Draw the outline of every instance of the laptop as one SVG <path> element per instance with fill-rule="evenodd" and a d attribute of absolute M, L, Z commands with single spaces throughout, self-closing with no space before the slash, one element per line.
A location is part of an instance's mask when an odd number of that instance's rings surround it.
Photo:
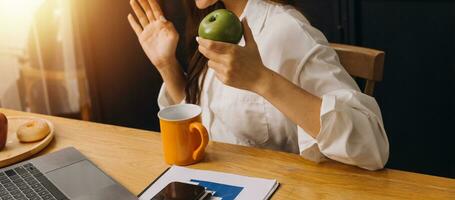
<path fill-rule="evenodd" d="M 0 200 L 11 200 L 15 199 L 26 200 L 64 200 L 68 199 L 77 200 L 111 200 L 115 199 L 130 200 L 137 200 L 137 197 L 130 193 L 128 190 L 104 173 L 76 149 L 72 147 L 22 162 L 2 169 L 0 169 Z"/>

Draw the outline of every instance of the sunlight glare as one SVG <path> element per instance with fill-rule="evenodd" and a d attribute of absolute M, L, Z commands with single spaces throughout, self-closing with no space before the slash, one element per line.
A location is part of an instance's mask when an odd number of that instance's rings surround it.
<path fill-rule="evenodd" d="M 0 48 L 20 48 L 25 46 L 26 39 L 31 27 L 32 20 L 35 13 L 44 0 L 0 0 Z"/>

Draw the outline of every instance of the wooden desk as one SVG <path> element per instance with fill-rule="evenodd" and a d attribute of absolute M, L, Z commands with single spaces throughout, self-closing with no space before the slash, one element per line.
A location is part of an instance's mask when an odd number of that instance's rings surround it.
<path fill-rule="evenodd" d="M 277 179 L 281 186 L 272 199 L 405 199 L 455 199 L 455 179 L 449 179 L 388 169 L 372 172 L 334 162 L 316 164 L 306 160 L 297 155 L 285 153 L 212 142 L 208 145 L 206 158 L 204 162 L 191 166 L 190 168 L 211 170 L 272 179 Z M 163 160 L 159 133 L 147 131 L 93 123 L 7 110 L 0 108 L 0 112 L 4 113 L 8 116 L 26 115 L 43 117 L 53 122 L 56 129 L 56 136 L 53 142 L 41 154 L 56 151 L 65 147 L 74 146 L 107 173 L 135 194 L 140 193 L 145 187 L 168 167 Z"/>

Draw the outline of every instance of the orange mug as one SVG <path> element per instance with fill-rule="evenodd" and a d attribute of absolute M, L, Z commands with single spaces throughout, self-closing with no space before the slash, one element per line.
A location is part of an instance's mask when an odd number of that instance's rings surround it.
<path fill-rule="evenodd" d="M 202 160 L 204 156 L 205 149 L 208 143 L 208 134 L 206 129 L 201 122 L 201 114 L 202 110 L 200 106 L 191 104 L 179 104 L 162 109 L 158 114 L 160 121 L 161 135 L 165 161 L 171 165 L 180 165 L 182 166 L 194 164 Z"/>

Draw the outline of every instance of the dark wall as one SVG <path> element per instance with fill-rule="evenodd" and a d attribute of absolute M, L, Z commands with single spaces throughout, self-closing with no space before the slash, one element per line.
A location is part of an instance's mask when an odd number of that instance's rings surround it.
<path fill-rule="evenodd" d="M 357 40 L 359 45 L 384 50 L 386 54 L 384 81 L 376 87 L 376 97 L 382 109 L 385 126 L 390 140 L 391 152 L 388 167 L 438 175 L 455 177 L 454 171 L 455 150 L 453 146 L 455 131 L 454 126 L 454 105 L 455 55 L 455 1 L 399 1 L 365 0 L 356 2 L 356 20 Z"/>

